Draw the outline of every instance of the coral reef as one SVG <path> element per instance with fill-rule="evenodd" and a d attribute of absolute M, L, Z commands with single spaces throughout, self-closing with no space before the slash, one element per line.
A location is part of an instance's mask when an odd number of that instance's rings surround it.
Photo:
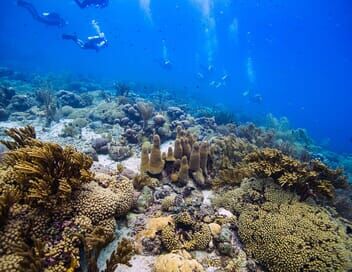
<path fill-rule="evenodd" d="M 282 187 L 295 189 L 301 196 L 302 201 L 311 195 L 313 197 L 322 196 L 332 199 L 335 195 L 335 188 L 347 188 L 347 180 L 340 169 L 332 170 L 321 162 L 314 160 L 307 163 L 302 163 L 299 161 L 283 154 L 279 150 L 267 148 L 260 150 L 256 150 L 246 155 L 241 163 L 237 166 L 236 170 L 241 173 L 245 177 L 249 177 L 254 176 L 262 178 L 270 177 L 279 183 Z"/>
<path fill-rule="evenodd" d="M 13 138 L 14 142 L 9 142 L 3 143 L 12 150 L 8 151 L 3 160 L 4 164 L 12 168 L 11 172 L 15 185 L 21 192 L 24 201 L 35 207 L 40 206 L 47 209 L 52 210 L 60 207 L 71 198 L 73 191 L 77 189 L 84 183 L 89 182 L 92 178 L 89 169 L 92 164 L 92 160 L 83 154 L 75 151 L 72 147 L 67 147 L 63 148 L 55 143 L 46 143 L 30 138 L 30 134 L 34 134 L 32 128 L 28 127 L 23 130 L 13 130 L 7 131 L 7 134 Z M 15 148 L 20 146 L 24 147 Z"/>
<path fill-rule="evenodd" d="M 125 238 L 123 238 L 118 245 L 116 249 L 112 254 L 110 258 L 106 263 L 106 267 L 105 272 L 114 272 L 116 268 L 119 264 L 124 264 L 130 266 L 129 262 L 134 254 L 134 247 L 133 243 L 129 240 Z"/>
<path fill-rule="evenodd" d="M 271 180 L 261 180 L 251 179 L 243 182 L 240 188 L 227 192 L 221 199 L 227 201 L 223 205 L 239 215 L 237 223 L 240 238 L 245 243 L 245 250 L 270 271 L 346 271 L 351 268 L 352 257 L 351 252 L 352 241 L 342 222 L 334 218 L 327 209 L 304 202 L 299 202 L 297 196 L 293 193 L 283 191 L 280 186 L 276 184 Z M 220 198 L 218 204 L 222 205 Z M 234 199 L 229 196 L 236 196 Z"/>
<path fill-rule="evenodd" d="M 93 162 L 90 158 L 70 147 L 61 147 L 60 145 L 35 139 L 36 133 L 32 127 L 17 129 L 11 129 L 6 132 L 13 141 L 1 141 L 9 150 L 5 155 L 3 163 L 6 168 L 0 167 L 0 249 L 0 271 L 57 271 L 75 271 L 81 267 L 80 248 L 88 263 L 89 271 L 95 271 L 97 258 L 100 251 L 114 236 L 116 225 L 115 217 L 122 215 L 128 212 L 133 203 L 134 191 L 132 181 L 125 178 L 111 178 L 107 188 L 100 187 L 101 182 L 95 183 L 90 168 Z M 98 175 L 96 179 L 105 179 L 105 175 Z"/>
<path fill-rule="evenodd" d="M 175 216 L 174 222 L 170 223 L 162 229 L 161 237 L 164 247 L 169 251 L 180 249 L 193 250 L 206 250 L 212 238 L 211 232 L 209 226 L 204 223 L 198 223 L 188 212 L 183 212 Z"/>

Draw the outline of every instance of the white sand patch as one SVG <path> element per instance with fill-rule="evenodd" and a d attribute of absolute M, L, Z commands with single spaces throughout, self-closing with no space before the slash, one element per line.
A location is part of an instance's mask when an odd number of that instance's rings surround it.
<path fill-rule="evenodd" d="M 203 197 L 203 204 L 206 205 L 211 206 L 211 200 L 213 199 L 214 195 L 212 191 L 210 190 L 204 190 L 202 191 Z"/>
<path fill-rule="evenodd" d="M 61 119 L 58 123 L 54 123 L 50 128 L 50 136 L 47 137 L 60 137 L 61 134 L 63 129 L 64 129 L 65 125 L 73 121 L 73 119 Z"/>
<path fill-rule="evenodd" d="M 133 266 L 129 267 L 125 265 L 119 265 L 115 271 L 116 272 L 152 272 L 156 257 L 152 256 L 148 256 L 136 255 L 131 259 L 130 264 Z"/>
<path fill-rule="evenodd" d="M 110 155 L 98 155 L 98 163 L 104 166 L 105 167 L 111 168 L 112 169 L 116 169 L 117 164 L 118 163 L 114 161 L 108 156 Z"/>
<path fill-rule="evenodd" d="M 92 141 L 94 139 L 101 138 L 101 135 L 98 134 L 94 132 L 95 131 L 90 128 L 86 127 L 84 127 L 83 129 L 82 127 L 81 135 L 83 140 L 88 141 Z"/>
<path fill-rule="evenodd" d="M 121 161 L 121 163 L 125 168 L 130 170 L 136 173 L 139 173 L 140 171 L 139 167 L 140 165 L 140 157 L 136 155 L 133 155 L 133 156 L 123 161 Z"/>
<path fill-rule="evenodd" d="M 5 128 L 15 128 L 24 126 L 19 122 L 11 121 L 3 121 L 1 122 L 0 123 L 0 127 Z"/>

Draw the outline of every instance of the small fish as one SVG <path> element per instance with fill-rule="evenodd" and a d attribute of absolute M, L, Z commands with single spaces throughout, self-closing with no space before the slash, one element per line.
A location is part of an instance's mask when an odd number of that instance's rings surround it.
<path fill-rule="evenodd" d="M 249 95 L 250 91 L 246 90 L 248 91 L 244 91 L 242 94 L 242 96 L 247 97 Z"/>
<path fill-rule="evenodd" d="M 197 78 L 200 79 L 204 79 L 204 75 L 200 72 L 197 73 Z"/>
<path fill-rule="evenodd" d="M 210 86 L 215 86 L 216 82 L 214 80 L 210 82 L 209 85 Z"/>
<path fill-rule="evenodd" d="M 221 77 L 221 79 L 222 81 L 226 81 L 229 77 L 228 73 L 227 75 L 226 73 L 225 75 Z"/>
<path fill-rule="evenodd" d="M 220 82 L 218 82 L 215 86 L 215 88 L 218 88 L 222 86 L 223 84 Z"/>

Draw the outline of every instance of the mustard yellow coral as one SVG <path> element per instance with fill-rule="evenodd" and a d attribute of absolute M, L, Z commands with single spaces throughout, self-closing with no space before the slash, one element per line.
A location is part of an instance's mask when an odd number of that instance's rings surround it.
<path fill-rule="evenodd" d="M 185 251 L 175 251 L 175 252 L 159 256 L 156 260 L 154 266 L 154 272 L 203 272 L 205 271 L 201 264 L 200 264 L 195 260 L 193 260 L 190 254 Z"/>
<path fill-rule="evenodd" d="M 352 268 L 352 239 L 346 232 L 346 227 L 343 222 L 331 216 L 329 212 L 324 208 L 303 202 L 299 202 L 297 196 L 293 193 L 284 191 L 270 179 L 261 181 L 251 179 L 243 183 L 240 188 L 230 191 L 236 198 L 230 199 L 228 207 L 233 212 L 239 215 L 237 225 L 240 238 L 245 246 L 245 251 L 262 264 L 270 271 L 285 271 L 289 272 L 300 271 L 346 271 Z"/>

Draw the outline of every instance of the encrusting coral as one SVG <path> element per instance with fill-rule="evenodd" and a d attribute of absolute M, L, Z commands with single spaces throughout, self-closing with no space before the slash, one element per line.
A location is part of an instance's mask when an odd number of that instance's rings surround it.
<path fill-rule="evenodd" d="M 159 256 L 156 260 L 154 266 L 154 272 L 203 272 L 205 271 L 201 264 L 194 260 L 188 252 L 184 250 L 180 250 L 182 251 L 175 251 L 171 253 Z"/>

